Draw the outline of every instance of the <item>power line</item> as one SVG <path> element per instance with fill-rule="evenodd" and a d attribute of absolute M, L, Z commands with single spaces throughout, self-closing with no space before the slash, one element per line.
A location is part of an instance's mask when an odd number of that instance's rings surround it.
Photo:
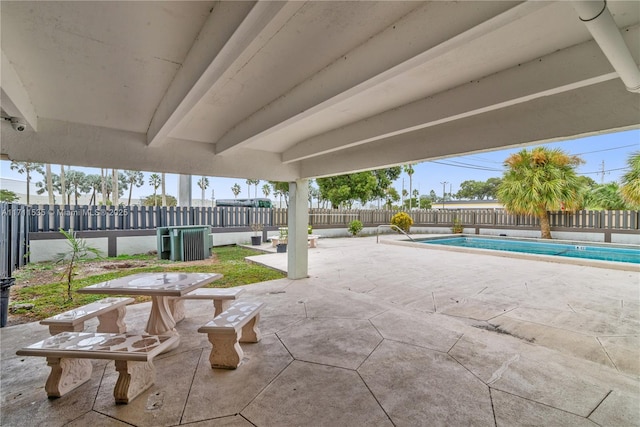
<path fill-rule="evenodd" d="M 631 144 L 623 146 L 615 147 L 604 149 L 592 151 L 574 154 L 577 155 L 582 155 L 594 153 L 609 151 L 626 148 L 633 147 L 639 147 L 638 144 Z"/>

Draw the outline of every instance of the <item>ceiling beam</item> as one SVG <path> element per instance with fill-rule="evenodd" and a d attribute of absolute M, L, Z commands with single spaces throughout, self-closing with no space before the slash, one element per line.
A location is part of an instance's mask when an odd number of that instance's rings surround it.
<path fill-rule="evenodd" d="M 628 92 L 621 81 L 615 79 L 520 104 L 455 121 L 402 134 L 322 156 L 300 161 L 301 178 L 308 178 L 333 175 L 448 157 L 458 155 L 561 140 L 640 127 L 640 105 L 635 94 Z"/>
<path fill-rule="evenodd" d="M 619 78 L 594 41 L 589 41 L 551 54 L 427 98 L 396 108 L 313 137 L 299 143 L 283 153 L 282 161 L 288 163 L 323 155 L 336 151 L 362 144 L 480 114 L 563 92 L 613 79 Z M 640 38 L 640 26 L 625 31 L 625 38 L 638 47 Z"/>
<path fill-rule="evenodd" d="M 162 146 L 157 147 L 146 145 L 146 135 L 141 133 L 47 119 L 40 119 L 40 130 L 36 132 L 29 130 L 22 132 L 16 132 L 8 125 L 1 126 L 0 137 L 2 141 L 1 154 L 5 157 L 12 160 L 74 165 L 87 167 L 110 168 L 199 175 L 265 179 L 280 181 L 289 181 L 297 179 L 299 174 L 299 166 L 295 164 L 289 165 L 282 165 L 278 154 L 243 149 L 229 156 L 215 156 L 213 146 L 207 143 L 179 140 L 169 138 Z M 242 166 L 248 163 L 253 166 L 249 169 Z M 149 165 L 153 165 L 153 170 L 149 170 Z"/>
<path fill-rule="evenodd" d="M 549 6 L 547 2 L 525 2 L 512 7 L 485 21 L 480 22 L 464 31 L 418 54 L 403 60 L 390 67 L 380 60 L 380 44 L 385 45 L 384 38 L 394 39 L 393 32 L 383 31 L 353 51 L 349 52 L 317 74 L 258 111 L 232 129 L 217 142 L 217 153 L 222 153 L 252 142 L 298 123 L 334 106 L 423 66 L 427 63 L 443 56 L 505 26 L 511 25 L 516 21 Z M 429 9 L 425 8 L 420 13 L 428 14 Z M 380 69 L 382 63 L 386 68 Z"/>
<path fill-rule="evenodd" d="M 212 88 L 223 85 L 231 79 L 241 67 L 245 65 L 255 53 L 261 49 L 268 41 L 305 2 L 256 2 L 250 10 L 246 10 L 245 2 L 222 2 L 215 7 L 174 79 L 160 103 L 151 121 L 147 135 L 148 145 L 158 145 L 169 136 L 171 132 L 180 122 Z M 234 29 L 233 34 L 227 34 Z"/>
<path fill-rule="evenodd" d="M 29 95 L 13 65 L 2 50 L 1 52 L 0 75 L 1 73 L 0 84 L 1 94 L 0 101 L 0 105 L 5 112 L 10 116 L 23 118 L 34 131 L 38 131 L 38 116 Z"/>

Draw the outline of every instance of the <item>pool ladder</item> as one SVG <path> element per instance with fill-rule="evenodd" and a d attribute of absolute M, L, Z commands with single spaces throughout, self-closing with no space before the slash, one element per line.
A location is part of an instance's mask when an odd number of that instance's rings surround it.
<path fill-rule="evenodd" d="M 383 225 L 378 225 L 376 229 L 376 243 L 379 243 L 379 235 L 380 227 L 386 227 L 392 229 L 394 229 L 400 232 L 410 239 L 413 242 L 417 242 L 403 230 L 399 227 L 395 225 L 391 224 L 386 225 L 382 224 Z"/>

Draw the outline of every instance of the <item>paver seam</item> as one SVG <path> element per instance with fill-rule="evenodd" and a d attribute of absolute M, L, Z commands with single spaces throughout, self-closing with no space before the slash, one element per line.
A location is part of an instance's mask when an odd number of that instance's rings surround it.
<path fill-rule="evenodd" d="M 614 390 L 609 390 L 609 391 L 602 399 L 593 409 L 587 416 L 586 418 L 589 418 L 602 404 L 613 391 Z"/>
<path fill-rule="evenodd" d="M 619 373 L 622 373 L 616 364 L 607 351 L 605 347 L 598 336 L 595 337 L 595 338 L 604 352 L 607 357 L 612 364 Z"/>
<path fill-rule="evenodd" d="M 364 385 L 378 405 L 392 425 L 396 427 L 396 425 L 391 417 L 387 412 L 382 404 L 378 399 L 374 392 L 372 391 L 367 383 L 357 370 L 356 369 L 356 373 L 361 380 Z"/>
<path fill-rule="evenodd" d="M 380 335 L 381 339 L 378 343 L 372 350 L 363 360 L 354 370 L 357 372 L 362 366 L 371 356 L 380 346 L 386 339 L 384 337 L 377 329 L 373 324 L 371 324 L 376 331 Z M 370 319 L 369 322 L 371 323 Z"/>
<path fill-rule="evenodd" d="M 201 362 L 205 350 L 206 349 L 202 348 L 193 372 L 192 378 L 188 390 L 187 395 L 184 401 L 183 407 L 181 412 L 178 424 L 182 424 L 182 422 L 191 393 L 197 372 Z"/>
<path fill-rule="evenodd" d="M 497 427 L 497 420 L 493 398 L 492 388 L 490 386 L 489 389 L 489 395 L 491 406 L 493 417 L 494 422 L 494 426 Z"/>
<path fill-rule="evenodd" d="M 489 386 L 490 390 L 494 390 L 531 402 L 540 405 L 575 416 L 582 418 L 591 422 L 597 425 L 601 425 L 596 422 L 589 419 L 583 415 L 578 414 L 564 409 L 555 407 L 545 403 L 537 401 L 527 397 L 521 396 L 512 392 L 503 390 L 497 387 Z M 607 396 L 612 392 L 610 391 Z M 590 416 L 593 411 L 588 415 Z M 602 402 L 597 405 L 599 406 Z"/>

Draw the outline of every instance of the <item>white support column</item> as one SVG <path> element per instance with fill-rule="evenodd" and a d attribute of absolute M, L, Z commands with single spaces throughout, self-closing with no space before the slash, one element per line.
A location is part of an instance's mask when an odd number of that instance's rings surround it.
<path fill-rule="evenodd" d="M 184 206 L 191 207 L 192 203 L 192 175 L 184 175 L 180 174 L 179 177 L 178 203 L 179 206 Z"/>
<path fill-rule="evenodd" d="M 308 249 L 307 245 L 308 225 L 308 189 L 309 185 L 307 179 L 302 179 L 289 183 L 288 235 L 288 279 L 300 279 L 308 277 Z"/>

